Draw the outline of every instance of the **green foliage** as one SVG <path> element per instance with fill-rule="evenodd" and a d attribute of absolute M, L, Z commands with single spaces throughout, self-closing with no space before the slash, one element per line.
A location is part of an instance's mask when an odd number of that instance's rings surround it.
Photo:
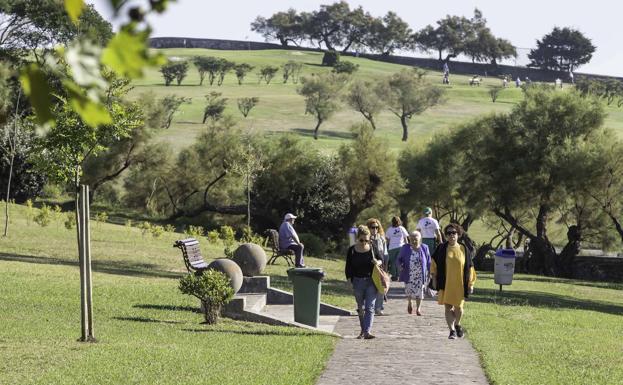
<path fill-rule="evenodd" d="M 157 225 L 155 225 L 150 228 L 150 232 L 153 238 L 159 238 L 164 234 L 165 230 L 163 226 Z"/>
<path fill-rule="evenodd" d="M 202 301 L 205 319 L 206 324 L 215 324 L 218 320 L 220 313 L 221 307 L 226 304 L 233 298 L 234 292 L 230 285 L 229 279 L 224 273 L 214 270 L 207 270 L 201 275 L 190 274 L 181 278 L 179 284 L 179 290 L 184 294 L 193 296 Z"/>
<path fill-rule="evenodd" d="M 231 226 L 225 225 L 221 226 L 220 225 L 219 232 L 220 238 L 226 246 L 230 246 L 234 244 L 235 240 L 235 232 L 234 230 Z"/>
<path fill-rule="evenodd" d="M 323 56 L 322 61 L 322 65 L 325 66 L 334 67 L 340 60 L 340 55 L 338 52 L 334 51 L 326 51 Z"/>
<path fill-rule="evenodd" d="M 186 228 L 184 232 L 185 236 L 186 236 L 190 238 L 199 238 L 204 235 L 205 231 L 203 227 L 201 226 L 197 226 L 191 225 Z"/>
<path fill-rule="evenodd" d="M 357 71 L 359 67 L 359 65 L 349 61 L 340 61 L 333 65 L 333 69 L 332 71 L 339 74 L 340 73 L 348 74 L 350 75 Z"/>
<path fill-rule="evenodd" d="M 34 222 L 38 224 L 42 227 L 46 227 L 50 224 L 54 217 L 54 213 L 51 207 L 47 205 L 44 203 L 40 209 L 39 209 L 37 214 L 34 217 Z"/>
<path fill-rule="evenodd" d="M 246 98 L 241 98 L 237 100 L 238 108 L 242 115 L 246 118 L 252 109 L 256 106 L 259 101 L 259 97 L 244 97 Z"/>
<path fill-rule="evenodd" d="M 161 109 L 163 113 L 165 118 L 163 123 L 161 127 L 166 129 L 170 128 L 174 116 L 178 111 L 182 104 L 191 104 L 191 97 L 179 97 L 175 95 L 167 95 L 160 101 Z"/>
<path fill-rule="evenodd" d="M 301 241 L 304 245 L 306 254 L 311 255 L 309 256 L 323 257 L 327 251 L 327 246 L 323 239 L 316 235 L 312 233 L 302 233 L 298 234 Z"/>
<path fill-rule="evenodd" d="M 555 27 L 550 33 L 545 35 L 541 40 L 537 40 L 537 48 L 531 50 L 528 57 L 531 61 L 529 66 L 552 70 L 567 72 L 573 71 L 578 67 L 589 62 L 596 48 L 589 39 L 576 29 L 566 27 L 564 28 Z"/>
<path fill-rule="evenodd" d="M 442 102 L 444 92 L 441 88 L 432 85 L 424 79 L 425 72 L 418 69 L 409 70 L 405 69 L 391 76 L 388 80 L 384 95 L 389 109 L 400 119 L 403 130 L 402 140 L 407 142 L 408 136 L 408 121 L 415 115 L 421 114 L 425 110 Z"/>
<path fill-rule="evenodd" d="M 125 227 L 129 232 L 132 228 L 134 223 L 132 219 L 127 219 L 124 224 Z"/>
<path fill-rule="evenodd" d="M 34 213 L 33 202 L 31 199 L 27 199 L 25 203 L 26 205 L 26 215 L 27 223 L 30 224 L 30 223 L 34 218 Z"/>
<path fill-rule="evenodd" d="M 176 230 L 175 226 L 172 225 L 172 224 L 168 224 L 163 227 L 164 231 L 170 233 L 174 233 Z"/>
<path fill-rule="evenodd" d="M 69 230 L 73 229 L 76 225 L 76 219 L 75 212 L 68 212 L 67 211 L 66 216 L 64 223 L 65 228 Z"/>
<path fill-rule="evenodd" d="M 95 216 L 95 220 L 102 223 L 107 222 L 109 217 L 108 213 L 104 211 L 100 211 L 102 212 L 98 212 Z"/>
<path fill-rule="evenodd" d="M 184 61 L 178 61 L 176 62 L 170 62 L 164 65 L 159 69 L 162 74 L 165 82 L 165 86 L 169 86 L 174 80 L 176 80 L 178 87 L 187 75 L 188 67 L 188 62 Z"/>
<path fill-rule="evenodd" d="M 382 98 L 383 89 L 381 84 L 370 81 L 359 80 L 355 80 L 349 88 L 345 96 L 346 103 L 352 108 L 362 114 L 370 123 L 373 129 L 376 129 L 375 116 L 384 108 L 385 104 L 384 100 Z"/>
<path fill-rule="evenodd" d="M 204 114 L 202 123 L 205 124 L 208 119 L 211 119 L 213 123 L 219 120 L 223 117 L 223 113 L 226 107 L 227 98 L 221 97 L 222 93 L 212 91 L 209 95 L 205 96 L 207 103 L 204 109 Z"/>
<path fill-rule="evenodd" d="M 263 79 L 267 85 L 268 84 L 269 84 L 279 70 L 279 67 L 267 65 L 260 68 L 260 70 L 258 74 L 258 76 L 260 83 Z"/>
<path fill-rule="evenodd" d="M 340 107 L 340 92 L 348 80 L 345 74 L 325 73 L 320 74 L 302 78 L 302 86 L 296 91 L 305 98 L 306 112 L 314 116 L 317 122 L 314 132 L 314 139 L 318 139 L 318 131 L 321 124 L 332 116 Z"/>
<path fill-rule="evenodd" d="M 298 83 L 298 82 L 302 68 L 302 64 L 294 61 L 290 60 L 283 64 L 282 68 L 284 83 L 287 83 L 291 77 L 293 83 Z"/>
<path fill-rule="evenodd" d="M 216 244 L 220 239 L 220 235 L 219 231 L 215 230 L 211 230 L 207 232 L 206 237 L 208 240 L 210 244 Z"/>
<path fill-rule="evenodd" d="M 239 63 L 241 64 L 236 64 L 233 68 L 237 78 L 239 86 L 243 84 L 242 83 L 247 74 L 255 68 L 256 67 L 249 65 L 251 64 L 243 63 Z"/>
<path fill-rule="evenodd" d="M 208 75 L 209 85 L 213 85 L 213 83 L 224 61 L 220 58 L 213 57 L 199 56 L 195 56 L 192 61 L 199 73 L 199 77 L 200 81 L 199 85 L 203 84 L 206 74 Z"/>
<path fill-rule="evenodd" d="M 412 38 L 413 32 L 407 23 L 394 12 L 389 11 L 383 18 L 375 18 L 370 25 L 370 33 L 366 39 L 367 46 L 373 51 L 378 52 L 384 56 L 391 55 L 394 51 L 412 47 Z"/>
<path fill-rule="evenodd" d="M 217 85 L 220 86 L 223 84 L 224 80 L 226 74 L 235 68 L 236 64 L 232 62 L 225 60 L 226 59 L 221 59 L 220 64 L 218 71 L 218 76 Z"/>
<path fill-rule="evenodd" d="M 141 231 L 141 234 L 143 237 L 148 233 L 151 231 L 152 225 L 150 222 L 144 221 L 137 226 Z"/>
<path fill-rule="evenodd" d="M 263 17 L 259 16 L 251 23 L 251 30 L 260 34 L 267 40 L 276 39 L 285 47 L 290 42 L 296 43 L 303 38 L 303 27 L 299 16 L 295 10 L 292 8 L 285 12 L 278 12 L 267 19 Z"/>
<path fill-rule="evenodd" d="M 258 234 L 254 233 L 251 227 L 247 226 L 243 226 L 242 229 L 242 235 L 240 239 L 241 244 L 242 243 L 253 243 L 258 245 L 265 246 L 266 240 L 265 238 Z"/>

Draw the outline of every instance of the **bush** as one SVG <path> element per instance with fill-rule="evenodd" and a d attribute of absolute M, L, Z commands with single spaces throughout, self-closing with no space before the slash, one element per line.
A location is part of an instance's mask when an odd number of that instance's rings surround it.
<path fill-rule="evenodd" d="M 505 88 L 502 86 L 489 86 L 489 94 L 491 98 L 492 102 L 494 102 L 495 103 L 499 95 L 499 93 Z"/>
<path fill-rule="evenodd" d="M 102 212 L 97 213 L 95 216 L 95 220 L 98 222 L 107 222 L 109 217 L 107 213 L 102 211 Z"/>
<path fill-rule="evenodd" d="M 151 223 L 146 221 L 143 221 L 138 227 L 141 231 L 143 237 L 149 232 L 151 231 Z"/>
<path fill-rule="evenodd" d="M 340 61 L 333 65 L 333 72 L 338 73 L 342 73 L 351 74 L 358 70 L 359 66 L 358 64 L 353 63 L 349 61 Z"/>
<path fill-rule="evenodd" d="M 171 233 L 175 232 L 176 229 L 175 226 L 171 225 L 172 224 L 168 224 L 164 226 L 164 231 Z"/>
<path fill-rule="evenodd" d="M 196 226 L 190 225 L 185 230 L 185 235 L 190 238 L 198 238 L 204 235 L 204 228 L 200 226 Z"/>
<path fill-rule="evenodd" d="M 53 211 L 50 207 L 45 204 L 43 204 L 43 205 L 36 216 L 34 218 L 35 223 L 39 224 L 40 226 L 44 227 L 48 226 L 51 222 L 54 216 L 54 212 Z"/>
<path fill-rule="evenodd" d="M 76 225 L 76 220 L 75 213 L 73 212 L 67 212 L 66 215 L 66 219 L 64 223 L 65 228 L 69 230 L 73 229 Z"/>
<path fill-rule="evenodd" d="M 152 226 L 150 230 L 152 237 L 156 238 L 160 238 L 164 232 L 165 231 L 164 227 L 159 225 L 154 225 L 156 226 Z"/>
<path fill-rule="evenodd" d="M 323 239 L 318 236 L 314 234 L 308 233 L 300 233 L 299 237 L 301 241 L 304 245 L 305 250 L 305 254 L 308 255 L 319 257 L 323 256 L 327 250 L 327 246 Z"/>
<path fill-rule="evenodd" d="M 241 243 L 253 243 L 262 246 L 264 246 L 266 239 L 260 235 L 253 232 L 251 228 L 245 225 L 242 229 L 242 235 L 240 239 Z"/>
<path fill-rule="evenodd" d="M 215 244 L 219 241 L 220 237 L 220 235 L 218 231 L 216 230 L 212 230 L 207 232 L 206 236 L 210 244 Z"/>
<path fill-rule="evenodd" d="M 191 274 L 185 276 L 180 279 L 179 289 L 183 294 L 195 296 L 202 302 L 203 311 L 206 324 L 215 324 L 218 320 L 222 306 L 228 303 L 233 297 L 234 291 L 230 285 L 229 279 L 224 273 L 214 270 L 207 270 L 202 275 L 198 276 Z"/>
<path fill-rule="evenodd" d="M 324 53 L 322 61 L 322 65 L 325 66 L 330 66 L 332 67 L 336 65 L 340 60 L 340 55 L 338 52 L 334 51 L 328 51 Z"/>
<path fill-rule="evenodd" d="M 225 245 L 227 246 L 231 246 L 234 244 L 235 240 L 235 233 L 234 229 L 230 226 L 226 225 L 224 225 L 219 228 L 220 237 Z"/>

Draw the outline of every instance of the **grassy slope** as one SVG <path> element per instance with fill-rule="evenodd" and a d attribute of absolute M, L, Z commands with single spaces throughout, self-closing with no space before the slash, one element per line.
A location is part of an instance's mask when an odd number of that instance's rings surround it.
<path fill-rule="evenodd" d="M 0 292 L 0 384 L 118 384 L 122 383 L 165 384 L 181 383 L 228 384 L 312 384 L 322 370 L 335 342 L 334 338 L 283 327 L 274 327 L 227 320 L 215 326 L 201 325 L 202 315 L 197 312 L 197 301 L 178 292 L 177 279 L 184 268 L 179 250 L 171 247 L 173 239 L 181 238 L 181 234 L 165 234 L 161 239 L 143 238 L 138 230 L 107 224 L 94 225 L 92 233 L 95 328 L 98 344 L 84 344 L 76 342 L 80 332 L 79 293 L 79 277 L 75 247 L 75 232 L 64 229 L 59 221 L 44 229 L 35 224 L 27 225 L 24 216 L 25 209 L 14 207 L 9 239 L 0 239 L 0 268 L 2 275 Z M 217 247 L 207 248 L 204 241 L 204 252 L 215 257 L 223 250 Z"/>
<path fill-rule="evenodd" d="M 86 345 L 74 342 L 79 335 L 79 294 L 74 233 L 55 223 L 44 230 L 34 224 L 26 225 L 23 207 L 13 207 L 13 220 L 10 238 L 0 240 L 0 268 L 3 273 L 0 285 L 0 383 L 196 383 L 198 377 L 208 384 L 233 383 L 233 374 L 251 384 L 311 384 L 322 369 L 335 341 L 331 337 L 314 336 L 295 330 L 226 320 L 214 328 L 200 325 L 201 315 L 195 312 L 197 302 L 178 293 L 175 280 L 183 271 L 181 256 L 170 244 L 181 234 L 165 234 L 161 239 L 143 238 L 138 230 L 110 224 L 93 226 L 94 294 L 96 335 L 101 341 L 96 345 Z M 567 280 L 521 275 L 500 296 L 490 274 L 481 273 L 476 285 L 476 293 L 466 306 L 465 324 L 471 341 L 480 353 L 487 374 L 494 384 L 613 384 L 623 382 L 623 359 L 621 355 L 620 322 L 623 311 L 623 285 Z M 307 258 L 308 265 L 324 267 L 329 276 L 323 287 L 323 300 L 348 308 L 355 306 L 349 286 L 343 279 L 343 261 Z M 290 290 L 283 262 L 266 270 L 275 285 Z M 222 246 L 209 246 L 203 239 L 202 250 L 212 258 L 220 255 Z M 280 363 L 275 371 L 266 371 L 276 362 Z"/>
<path fill-rule="evenodd" d="M 315 125 L 314 117 L 304 114 L 304 100 L 296 92 L 297 85 L 291 83 L 283 84 L 280 71 L 269 85 L 257 83 L 257 68 L 250 73 L 241 87 L 232 73 L 228 74 L 222 87 L 207 86 L 207 80 L 200 88 L 197 71 L 191 64 L 187 77 L 181 86 L 164 87 L 160 72 L 151 69 L 145 78 L 137 82 L 133 95 L 148 91 L 161 95 L 173 93 L 193 98 L 192 104 L 183 106 L 181 114 L 177 116 L 171 129 L 163 134 L 162 139 L 168 141 L 177 149 L 190 143 L 189 136 L 195 135 L 202 130 L 201 121 L 205 95 L 214 90 L 220 92 L 229 99 L 229 113 L 241 119 L 240 124 L 266 134 L 289 132 L 306 138 L 310 144 L 321 150 L 333 150 L 350 137 L 349 126 L 362 120 L 361 115 L 345 107 L 320 128 L 321 136 L 318 141 L 311 140 L 311 131 Z M 469 87 L 468 76 L 451 75 L 451 85 L 445 87 L 447 91 L 447 101 L 442 105 L 435 107 L 412 119 L 410 126 L 410 137 L 419 142 L 428 140 L 434 132 L 450 130 L 471 119 L 486 113 L 508 111 L 521 97 L 521 90 L 512 87 L 502 91 L 496 104 L 491 102 L 487 86 L 500 84 L 499 78 L 485 78 L 481 87 Z M 323 54 L 315 52 L 271 50 L 253 51 L 223 51 L 199 49 L 168 49 L 160 51 L 169 57 L 188 58 L 197 55 L 216 56 L 240 63 L 245 62 L 258 67 L 265 65 L 280 65 L 290 60 L 303 63 L 303 76 L 328 70 L 318 65 Z M 345 59 L 359 64 L 360 68 L 355 77 L 367 79 L 378 79 L 398 71 L 406 66 L 350 57 Z M 390 111 L 384 111 L 378 118 L 378 134 L 388 139 L 391 147 L 398 150 L 409 144 L 401 142 L 401 130 L 399 120 Z M 237 110 L 236 98 L 260 96 L 260 103 L 253 111 L 245 121 Z M 620 108 L 608 107 L 609 116 L 605 124 L 623 134 L 623 112 Z M 427 77 L 433 82 L 441 85 L 441 73 L 429 72 Z"/>

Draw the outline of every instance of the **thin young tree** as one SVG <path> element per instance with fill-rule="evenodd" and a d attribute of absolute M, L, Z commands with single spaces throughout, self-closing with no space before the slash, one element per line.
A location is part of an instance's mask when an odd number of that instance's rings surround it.
<path fill-rule="evenodd" d="M 250 112 L 259 102 L 259 98 L 257 97 L 244 97 L 246 98 L 241 98 L 237 100 L 237 102 L 238 108 L 242 115 L 246 118 Z"/>
<path fill-rule="evenodd" d="M 316 125 L 314 129 L 314 139 L 318 139 L 318 132 L 320 125 L 332 116 L 340 107 L 340 92 L 346 83 L 348 78 L 344 74 L 325 73 L 302 78 L 302 86 L 296 91 L 305 98 L 306 112 L 312 115 L 316 118 Z"/>
<path fill-rule="evenodd" d="M 350 87 L 345 96 L 345 100 L 349 106 L 363 115 L 365 119 L 369 121 L 373 129 L 376 130 L 376 125 L 374 117 L 384 108 L 385 104 L 379 93 L 379 85 L 371 81 L 356 80 Z"/>

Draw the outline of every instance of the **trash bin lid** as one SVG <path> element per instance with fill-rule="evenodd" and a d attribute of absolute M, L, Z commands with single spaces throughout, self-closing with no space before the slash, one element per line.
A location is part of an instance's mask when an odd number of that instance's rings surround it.
<path fill-rule="evenodd" d="M 516 253 L 514 249 L 498 249 L 495 254 L 495 256 L 506 258 L 516 258 Z"/>
<path fill-rule="evenodd" d="M 320 280 L 323 280 L 325 276 L 325 273 L 322 268 L 291 268 L 287 270 L 287 272 L 289 277 L 291 278 L 296 275 L 297 276 L 303 276 Z"/>

